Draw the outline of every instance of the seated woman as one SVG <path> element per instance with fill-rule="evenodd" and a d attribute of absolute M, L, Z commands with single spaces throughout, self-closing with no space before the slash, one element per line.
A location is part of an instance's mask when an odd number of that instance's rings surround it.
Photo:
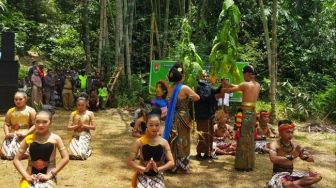
<path fill-rule="evenodd" d="M 146 112 L 145 114 L 144 109 L 142 109 L 139 114 L 140 114 L 140 115 L 136 121 L 135 122 L 132 132 L 132 136 L 135 137 L 139 138 L 140 137 L 144 135 L 147 127 L 146 124 Z"/>
<path fill-rule="evenodd" d="M 273 175 L 272 179 L 268 182 L 268 187 L 273 188 L 292 188 L 310 187 L 314 184 L 320 181 L 322 178 L 319 173 L 310 171 L 311 172 L 303 172 L 293 171 L 293 166 L 294 160 L 298 157 L 305 161 L 310 162 L 314 162 L 313 156 L 303 149 L 298 145 L 292 142 L 293 133 L 295 128 L 295 126 L 291 121 L 287 120 L 282 120 L 278 122 L 278 127 L 280 139 L 277 140 L 271 143 L 269 154 L 270 155 L 270 159 L 273 164 Z"/>
<path fill-rule="evenodd" d="M 19 149 L 14 159 L 14 165 L 23 177 L 20 183 L 19 187 L 22 188 L 38 188 L 36 187 L 51 188 L 56 187 L 56 175 L 62 170 L 69 160 L 69 156 L 60 136 L 50 132 L 50 128 L 52 123 L 52 116 L 49 112 L 45 111 L 40 111 L 36 116 L 36 129 L 35 133 L 28 135 L 21 144 Z M 29 155 L 28 168 L 25 170 L 21 162 L 22 159 L 27 148 L 29 148 Z M 60 162 L 56 166 L 56 147 L 60 153 L 61 157 Z"/>
<path fill-rule="evenodd" d="M 2 159 L 11 160 L 13 159 L 20 145 L 20 143 L 25 137 L 33 132 L 35 128 L 33 124 L 35 119 L 36 111 L 32 108 L 26 105 L 27 101 L 27 97 L 26 93 L 20 91 L 15 93 L 14 98 L 15 107 L 9 109 L 5 117 L 5 122 L 3 128 L 4 128 L 5 138 L 1 148 L 0 155 Z"/>
<path fill-rule="evenodd" d="M 170 169 L 174 166 L 174 162 L 172 154 L 168 142 L 159 135 L 161 123 L 160 113 L 149 113 L 147 120 L 147 128 L 145 134 L 135 142 L 135 144 L 132 148 L 131 153 L 128 159 L 128 166 L 136 171 L 134 176 L 132 180 L 132 187 L 161 188 L 165 187 L 164 184 L 163 171 Z M 136 163 L 137 156 L 140 156 L 140 164 Z"/>
<path fill-rule="evenodd" d="M 259 121 L 258 125 L 256 129 L 255 136 L 256 145 L 255 146 L 255 151 L 259 153 L 268 153 L 269 151 L 270 143 L 265 139 L 269 138 L 273 138 L 277 136 L 276 135 L 275 131 L 271 129 L 271 125 L 269 123 L 269 113 L 266 111 L 262 110 L 259 114 Z"/>
<path fill-rule="evenodd" d="M 85 98 L 81 97 L 79 97 L 76 103 L 77 107 L 76 111 L 72 112 L 69 120 L 68 129 L 69 130 L 73 131 L 73 137 L 70 143 L 69 150 L 70 148 L 70 159 L 76 160 L 85 160 L 91 155 L 92 151 L 90 147 L 91 139 L 91 135 L 90 130 L 95 130 L 96 126 L 94 120 L 94 115 L 92 111 L 87 110 L 87 102 Z"/>
<path fill-rule="evenodd" d="M 236 144 L 231 135 L 229 130 L 229 126 L 227 123 L 228 115 L 223 109 L 219 110 L 215 113 L 215 121 L 218 123 L 214 125 L 213 148 L 215 153 L 215 154 L 222 155 L 233 155 L 235 154 Z"/>

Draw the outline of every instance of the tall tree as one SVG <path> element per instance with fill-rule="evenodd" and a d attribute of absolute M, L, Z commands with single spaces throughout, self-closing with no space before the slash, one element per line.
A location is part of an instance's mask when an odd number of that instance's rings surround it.
<path fill-rule="evenodd" d="M 272 54 L 271 75 L 270 79 L 271 81 L 270 95 L 271 105 L 271 111 L 270 122 L 274 124 L 274 122 L 276 118 L 276 93 L 277 73 L 277 69 L 276 71 L 277 63 L 277 8 L 278 2 L 277 0 L 273 0 L 272 7 L 272 41 L 271 45 L 272 50 Z"/>
<path fill-rule="evenodd" d="M 186 10 L 185 4 L 186 4 L 185 0 L 181 0 L 181 16 L 184 17 L 185 15 L 185 8 Z"/>
<path fill-rule="evenodd" d="M 123 14 L 124 20 L 124 34 L 123 38 L 125 50 L 126 68 L 127 79 L 130 81 L 131 77 L 131 68 L 130 57 L 129 40 L 129 23 L 128 4 L 127 0 L 123 0 L 124 4 L 123 6 L 124 10 Z M 130 83 L 129 81 L 128 83 Z"/>
<path fill-rule="evenodd" d="M 265 14 L 265 10 L 263 2 L 263 0 L 259 0 L 260 10 L 261 18 L 263 25 L 265 40 L 267 52 L 268 68 L 269 72 L 269 78 L 271 74 L 271 65 L 272 61 L 271 56 L 272 52 L 270 42 L 269 32 L 267 18 Z"/>
<path fill-rule="evenodd" d="M 265 40 L 267 51 L 268 68 L 269 72 L 270 84 L 270 91 L 269 95 L 271 103 L 271 112 L 270 121 L 273 125 L 274 124 L 276 117 L 276 86 L 277 80 L 276 76 L 277 72 L 276 68 L 277 52 L 277 40 L 276 42 L 277 34 L 277 0 L 273 0 L 272 7 L 272 41 L 270 41 L 267 19 L 267 18 L 265 14 L 265 10 L 263 2 L 263 0 L 259 0 L 261 18 L 263 25 Z"/>
<path fill-rule="evenodd" d="M 84 36 L 84 41 L 86 60 L 85 58 L 86 70 L 88 72 L 90 72 L 91 68 L 91 58 L 90 47 L 89 30 L 88 12 L 88 0 L 84 0 L 83 3 L 83 20 Z"/>
<path fill-rule="evenodd" d="M 124 66 L 124 56 L 122 48 L 123 48 L 122 40 L 123 38 L 123 0 L 117 0 L 115 1 L 116 5 L 116 20 L 115 39 L 115 62 L 116 66 L 121 65 L 123 68 Z"/>
<path fill-rule="evenodd" d="M 106 11 L 107 7 L 107 1 L 105 0 L 100 0 L 100 28 L 99 33 L 100 31 L 99 37 L 99 41 L 98 58 L 97 68 L 100 72 L 102 69 L 102 65 L 101 63 L 103 50 L 106 46 L 107 42 L 106 43 L 107 38 L 106 38 L 108 34 L 106 33 L 107 31 L 107 15 Z"/>
<path fill-rule="evenodd" d="M 165 8 L 165 12 L 164 27 L 164 31 L 163 48 L 163 52 L 162 56 L 165 57 L 167 56 L 168 52 L 168 32 L 169 16 L 169 8 L 170 0 L 166 0 Z"/>

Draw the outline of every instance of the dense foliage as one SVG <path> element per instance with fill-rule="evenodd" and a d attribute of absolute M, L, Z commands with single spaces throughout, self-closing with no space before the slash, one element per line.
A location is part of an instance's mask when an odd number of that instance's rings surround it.
<path fill-rule="evenodd" d="M 336 121 L 335 97 L 336 83 L 335 43 L 336 3 L 332 0 L 312 0 L 308 1 L 300 0 L 283 0 L 278 3 L 278 59 L 277 75 L 278 87 L 277 98 L 282 116 L 302 120 L 315 119 Z M 183 62 L 188 69 L 190 78 L 187 79 L 190 84 L 194 84 L 201 67 L 206 67 L 211 61 L 223 74 L 228 71 L 220 63 L 240 61 L 250 62 L 255 65 L 259 74 L 258 79 L 263 88 L 260 99 L 267 104 L 269 100 L 269 82 L 267 57 L 259 6 L 257 1 L 235 1 L 235 8 L 225 11 L 234 0 L 195 0 L 185 1 L 186 5 L 182 6 L 180 1 L 170 1 L 167 37 L 168 46 L 166 55 L 160 59 L 175 59 Z M 0 31 L 14 31 L 16 35 L 16 52 L 21 57 L 27 55 L 27 51 L 37 52 L 49 66 L 57 68 L 84 68 L 85 64 L 83 13 L 83 1 L 73 0 L 34 0 L 30 1 L 18 0 L 4 1 L 0 0 Z M 144 1 L 135 1 L 131 55 L 131 66 L 134 80 L 138 80 L 138 73 L 144 74 L 148 73 L 149 67 L 148 57 L 150 46 L 149 39 L 151 28 L 150 24 L 152 12 L 156 12 L 159 39 L 163 42 L 164 34 L 166 4 L 167 0 L 146 0 Z M 100 7 L 98 1 L 88 1 L 89 44 L 91 51 L 91 63 L 95 68 L 97 60 L 99 37 L 99 14 Z M 110 46 L 104 49 L 102 61 L 108 74 L 113 69 L 115 49 L 112 47 L 114 43 L 115 20 L 116 12 L 116 0 L 110 0 L 108 6 L 108 25 Z M 146 91 L 146 83 L 138 82 L 133 85 L 137 95 L 130 96 L 127 90 L 120 90 L 117 95 L 118 101 L 133 101 L 127 104 L 137 105 L 136 98 Z M 265 13 L 270 24 L 271 9 L 272 1 L 265 1 Z M 215 47 L 218 42 L 223 47 L 219 50 Z M 160 48 L 163 44 L 159 44 L 156 48 Z M 234 53 L 234 58 L 229 60 Z M 118 106 L 126 104 L 122 102 Z M 130 22 L 128 18 L 124 20 Z"/>

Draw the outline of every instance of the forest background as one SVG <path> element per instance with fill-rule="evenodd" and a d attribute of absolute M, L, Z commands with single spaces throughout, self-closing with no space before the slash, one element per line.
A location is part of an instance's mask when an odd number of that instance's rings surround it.
<path fill-rule="evenodd" d="M 20 65 L 20 78 L 24 77 L 32 60 L 36 58 L 48 68 L 57 69 L 85 69 L 90 72 L 100 70 L 107 81 L 116 67 L 120 64 L 123 68 L 122 77 L 114 93 L 117 107 L 133 107 L 138 105 L 139 95 L 148 100 L 148 75 L 151 60 L 169 59 L 182 61 L 189 72 L 190 82 L 192 86 L 201 68 L 208 65 L 219 68 L 211 72 L 212 76 L 217 78 L 235 71 L 235 62 L 250 62 L 255 66 L 258 72 L 257 80 L 262 84 L 262 90 L 258 105 L 258 109 L 274 110 L 274 118 L 289 118 L 298 121 L 314 121 L 333 124 L 336 120 L 336 68 L 335 45 L 336 3 L 332 0 L 275 0 L 271 1 L 195 0 L 102 0 L 98 1 L 88 0 L 0 0 L 0 31 L 14 31 L 16 35 L 15 48 Z"/>

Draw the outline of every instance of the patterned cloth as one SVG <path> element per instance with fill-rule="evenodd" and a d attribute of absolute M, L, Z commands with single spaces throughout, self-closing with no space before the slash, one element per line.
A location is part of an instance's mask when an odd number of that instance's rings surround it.
<path fill-rule="evenodd" d="M 5 159 L 10 160 L 14 158 L 20 146 L 20 143 L 21 139 L 20 139 L 16 136 L 12 137 L 14 138 L 9 139 L 5 139 L 3 143 L 2 148 L 3 156 L 1 156 Z"/>
<path fill-rule="evenodd" d="M 26 131 L 32 123 L 31 120 L 31 116 L 30 111 L 33 110 L 31 107 L 27 106 L 22 110 L 18 110 L 14 107 L 8 110 L 7 114 L 8 116 L 9 122 L 7 122 L 7 125 L 4 125 L 9 127 L 9 132 L 12 133 L 21 133 Z M 8 160 L 9 160 L 13 159 L 15 155 L 19 148 L 22 138 L 18 138 L 15 134 L 14 137 L 9 139 L 5 139 L 3 142 L 1 150 L 2 158 Z"/>
<path fill-rule="evenodd" d="M 163 188 L 165 187 L 164 182 L 164 178 L 161 172 L 160 174 L 159 174 L 155 176 L 149 176 L 142 174 L 138 174 L 137 179 L 137 183 L 136 188 Z"/>
<path fill-rule="evenodd" d="M 282 184 L 282 180 L 284 179 L 288 181 L 294 181 L 300 179 L 304 177 L 308 177 L 309 176 L 309 172 L 305 172 L 293 171 L 292 173 L 286 172 L 282 172 L 274 174 L 272 178 L 269 182 L 268 184 L 268 188 L 283 188 Z"/>
<path fill-rule="evenodd" d="M 212 139 L 214 139 L 213 144 L 213 149 L 217 148 L 216 147 L 222 150 L 224 150 L 230 147 L 231 146 L 231 142 L 228 142 L 224 139 L 219 139 L 215 137 Z"/>
<path fill-rule="evenodd" d="M 29 181 L 24 180 L 20 183 L 19 188 L 56 188 L 56 179 L 52 179 L 54 180 L 50 180 L 43 182 L 39 181 L 35 181 L 31 183 L 27 182 Z"/>
<path fill-rule="evenodd" d="M 69 148 L 69 152 L 70 159 L 86 160 L 91 154 L 92 152 L 90 145 L 91 141 L 91 135 L 90 131 L 82 128 L 79 129 L 74 131 L 72 140 L 71 140 Z M 83 114 L 79 114 L 77 110 L 71 113 L 71 116 L 69 124 L 78 124 L 80 121 L 85 124 L 91 124 L 92 122 L 91 115 L 93 114 L 92 112 L 87 110 Z"/>
<path fill-rule="evenodd" d="M 259 153 L 265 153 L 266 151 L 267 146 L 269 143 L 268 141 L 264 140 L 259 140 L 257 141 L 256 142 L 255 147 L 255 151 Z"/>
<path fill-rule="evenodd" d="M 90 132 L 82 131 L 78 136 L 74 136 L 71 141 L 70 144 L 69 148 L 70 150 L 70 155 L 72 159 L 86 160 L 90 155 L 91 155 L 92 151 L 90 147 L 91 140 L 91 136 Z"/>
<path fill-rule="evenodd" d="M 242 125 L 240 131 L 240 135 L 239 139 L 237 143 L 237 149 L 235 159 L 235 168 L 239 170 L 251 170 L 254 168 L 255 164 L 255 143 L 254 139 L 255 127 L 256 120 L 255 111 L 253 110 L 243 110 L 243 118 Z"/>
<path fill-rule="evenodd" d="M 190 152 L 190 144 L 191 146 L 190 137 L 190 132 L 192 124 L 189 112 L 189 99 L 185 99 L 183 100 L 178 100 L 177 102 L 175 114 L 173 124 L 172 131 L 170 132 L 170 136 L 169 141 L 173 156 L 175 161 L 175 165 L 173 169 L 172 168 L 172 172 L 176 172 L 179 168 L 185 171 L 189 170 Z"/>

